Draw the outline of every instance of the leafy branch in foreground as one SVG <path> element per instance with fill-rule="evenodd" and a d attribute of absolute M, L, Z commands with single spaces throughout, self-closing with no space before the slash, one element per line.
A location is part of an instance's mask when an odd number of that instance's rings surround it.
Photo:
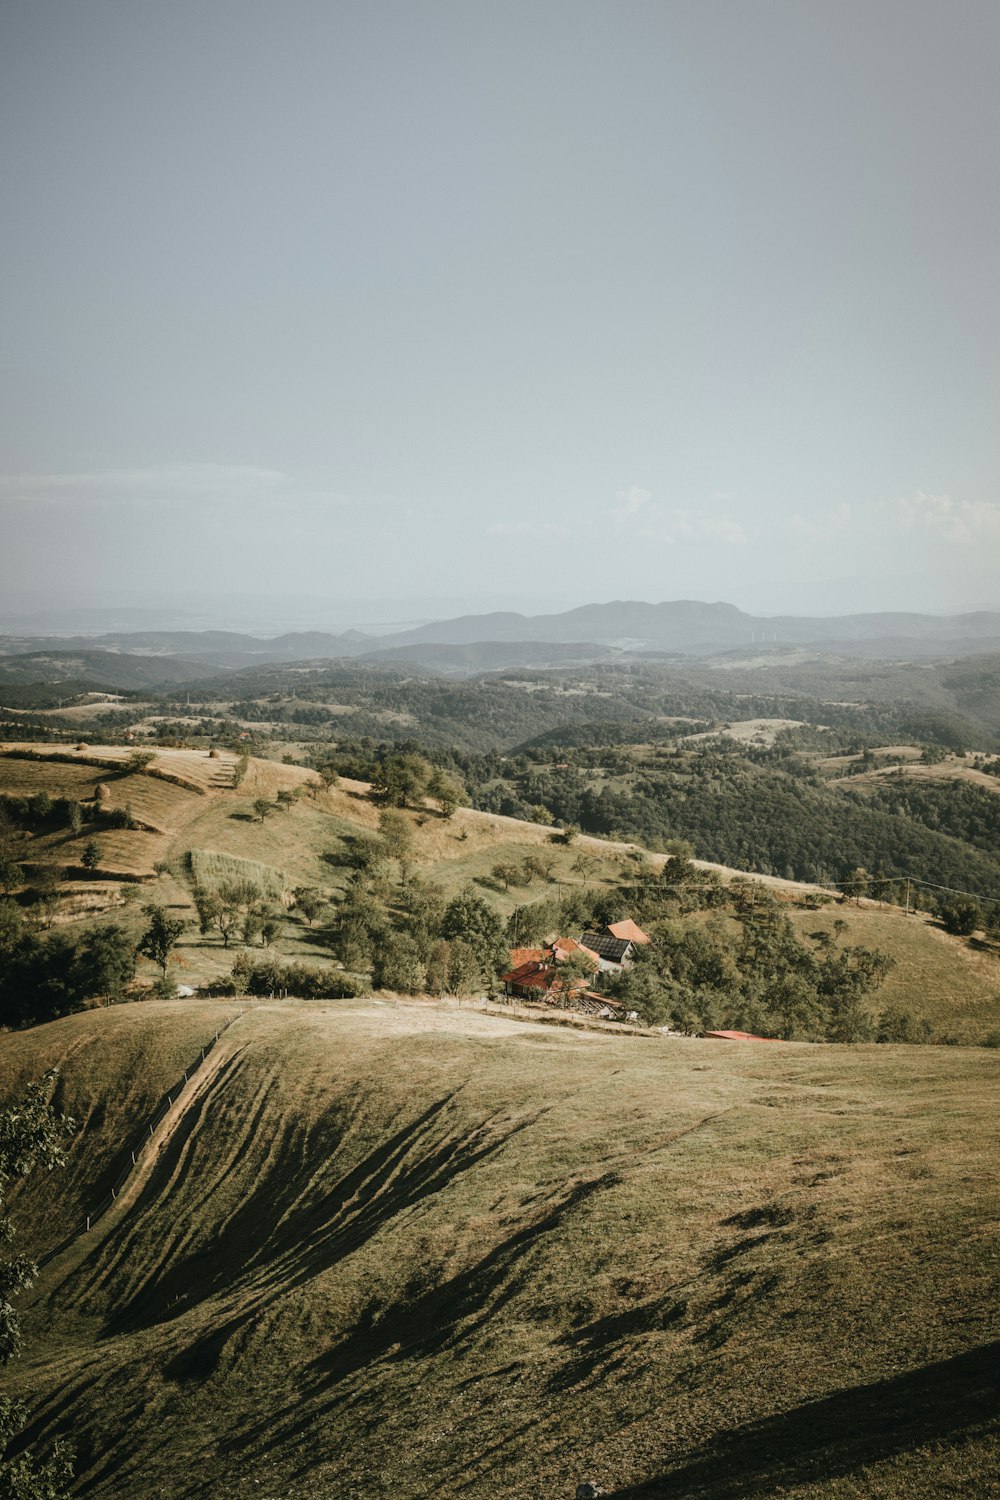
<path fill-rule="evenodd" d="M 15 1234 L 6 1200 L 7 1186 L 11 1179 L 22 1179 L 39 1166 L 49 1170 L 65 1163 L 60 1139 L 73 1128 L 73 1121 L 56 1114 L 51 1097 L 59 1074 L 52 1068 L 39 1081 L 29 1085 L 22 1100 L 0 1111 L 0 1246 L 9 1247 Z M 29 1416 L 24 1403 L 0 1395 L 0 1500 L 61 1500 L 72 1477 L 72 1449 L 59 1439 L 43 1457 L 24 1452 L 9 1457 L 8 1449 Z M 38 1268 L 26 1255 L 0 1256 L 0 1364 L 6 1366 L 22 1349 L 19 1322 L 11 1298 L 32 1284 Z"/>

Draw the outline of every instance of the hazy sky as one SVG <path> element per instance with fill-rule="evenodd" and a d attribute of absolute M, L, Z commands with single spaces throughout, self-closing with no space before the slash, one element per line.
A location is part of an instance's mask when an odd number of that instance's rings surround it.
<path fill-rule="evenodd" d="M 0 519 L 0 585 L 7 606 L 248 599 L 296 624 L 370 613 L 504 606 L 541 611 L 603 598 L 722 598 L 755 611 L 1000 606 L 1000 7 L 995 0 L 453 0 L 189 0 L 5 0 L 0 10 Z"/>

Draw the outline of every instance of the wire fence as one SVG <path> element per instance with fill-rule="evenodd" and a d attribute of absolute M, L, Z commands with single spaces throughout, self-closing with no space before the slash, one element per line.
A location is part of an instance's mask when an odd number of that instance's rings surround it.
<path fill-rule="evenodd" d="M 88 1232 L 115 1203 L 132 1173 L 147 1151 L 157 1129 L 177 1102 L 182 1092 L 195 1077 L 226 1031 L 246 1013 L 242 1008 L 239 1013 L 218 1029 L 210 1042 L 203 1047 L 194 1062 L 183 1070 L 182 1077 L 164 1093 L 153 1115 L 147 1122 L 142 1135 L 126 1148 L 128 1155 L 106 1194 L 62 1240 L 37 1261 L 39 1268 L 44 1267 L 64 1251 L 83 1234 Z"/>
<path fill-rule="evenodd" d="M 849 900 L 856 898 L 875 900 L 881 904 L 902 906 L 907 914 L 916 909 L 911 904 L 911 897 L 920 889 L 924 889 L 969 898 L 986 911 L 994 909 L 1000 910 L 1000 897 L 985 894 L 934 882 L 914 876 L 891 876 L 867 875 L 865 880 L 830 882 L 827 888 L 837 892 Z"/>

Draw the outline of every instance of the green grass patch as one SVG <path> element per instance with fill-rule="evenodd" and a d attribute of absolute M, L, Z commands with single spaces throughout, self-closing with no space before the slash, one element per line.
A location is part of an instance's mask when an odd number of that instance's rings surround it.
<path fill-rule="evenodd" d="M 190 871 L 196 885 L 214 888 L 225 882 L 250 882 L 257 886 L 263 894 L 274 899 L 279 899 L 290 886 L 289 878 L 284 872 L 262 862 L 206 849 L 192 848 L 188 854 Z"/>

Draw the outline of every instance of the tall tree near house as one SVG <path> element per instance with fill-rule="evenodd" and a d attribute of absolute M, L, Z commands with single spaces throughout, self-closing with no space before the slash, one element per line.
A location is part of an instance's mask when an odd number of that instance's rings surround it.
<path fill-rule="evenodd" d="M 510 955 L 503 921 L 492 908 L 470 889 L 466 889 L 453 899 L 445 909 L 441 926 L 441 935 L 448 939 L 461 939 L 473 949 L 479 962 L 482 983 L 491 983 L 497 974 L 508 964 Z"/>

